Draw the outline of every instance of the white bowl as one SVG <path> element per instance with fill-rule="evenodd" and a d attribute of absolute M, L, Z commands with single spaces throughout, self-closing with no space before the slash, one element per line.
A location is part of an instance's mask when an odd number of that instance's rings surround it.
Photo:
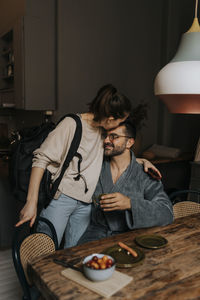
<path fill-rule="evenodd" d="M 90 255 L 84 258 L 83 263 L 83 269 L 85 276 L 89 279 L 93 281 L 102 281 L 106 280 L 111 277 L 115 269 L 115 261 L 111 256 L 107 255 L 106 256 L 113 261 L 113 265 L 111 267 L 104 269 L 93 269 L 89 267 L 85 266 L 87 265 L 85 264 L 91 260 L 93 256 L 98 256 L 96 257 L 101 258 L 106 254 L 95 254 L 97 253 Z"/>

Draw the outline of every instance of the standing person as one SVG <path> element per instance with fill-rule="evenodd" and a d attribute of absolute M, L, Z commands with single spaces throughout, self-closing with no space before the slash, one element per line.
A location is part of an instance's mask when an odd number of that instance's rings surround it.
<path fill-rule="evenodd" d="M 94 99 L 89 105 L 89 112 L 85 113 L 79 115 L 82 123 L 82 136 L 78 151 L 81 154 L 82 158 L 79 180 L 77 180 L 78 170 L 78 158 L 74 157 L 64 175 L 54 198 L 50 203 L 47 208 L 43 209 L 40 215 L 50 220 L 55 227 L 58 238 L 59 245 L 65 232 L 65 248 L 74 246 L 89 224 L 91 209 L 91 199 L 97 183 L 101 169 L 103 158 L 103 151 L 102 128 L 108 130 L 116 127 L 127 118 L 131 109 L 131 103 L 129 99 L 117 91 L 113 85 L 109 84 L 101 88 Z M 30 220 L 30 227 L 34 224 L 37 213 L 38 192 L 42 177 L 46 168 L 52 173 L 53 181 L 59 176 L 64 161 L 68 152 L 75 131 L 76 125 L 75 121 L 71 118 L 67 117 L 51 132 L 41 146 L 34 153 L 31 176 L 28 190 L 27 201 L 20 213 L 20 221 L 15 225 L 18 226 Z"/>

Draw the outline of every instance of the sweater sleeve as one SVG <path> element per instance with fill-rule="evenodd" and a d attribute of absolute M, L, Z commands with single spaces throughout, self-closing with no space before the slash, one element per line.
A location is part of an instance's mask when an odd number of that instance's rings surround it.
<path fill-rule="evenodd" d="M 40 148 L 36 149 L 34 152 L 33 162 L 32 167 L 39 167 L 45 169 L 51 164 L 50 171 L 53 173 L 59 168 L 61 164 L 64 160 L 67 154 L 71 144 L 75 131 L 76 127 L 76 123 L 75 122 L 72 118 L 68 117 L 66 117 L 63 121 L 59 123 L 55 129 L 51 132 L 49 134 L 45 140 L 41 145 Z"/>
<path fill-rule="evenodd" d="M 143 192 L 136 191 L 131 198 L 131 210 L 126 212 L 126 219 L 127 225 L 130 229 L 150 227 L 157 226 L 163 226 L 169 224 L 173 222 L 173 211 L 172 204 L 166 193 L 164 192 L 162 183 L 155 180 L 151 179 L 145 174 L 142 185 L 143 185 Z"/>

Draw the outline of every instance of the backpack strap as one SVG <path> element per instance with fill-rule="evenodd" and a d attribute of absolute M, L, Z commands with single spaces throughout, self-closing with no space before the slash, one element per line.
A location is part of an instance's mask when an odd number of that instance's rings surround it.
<path fill-rule="evenodd" d="M 62 168 L 60 175 L 54 182 L 52 185 L 51 192 L 51 199 L 54 198 L 56 192 L 62 179 L 65 172 L 69 165 L 69 164 L 73 158 L 77 153 L 78 147 L 79 147 L 82 135 L 82 124 L 79 116 L 75 114 L 67 114 L 59 120 L 58 124 L 66 117 L 70 117 L 74 119 L 76 123 L 76 128 L 74 136 L 70 146 L 70 148 L 67 155 Z M 82 161 L 82 156 L 81 159 Z"/>
<path fill-rule="evenodd" d="M 85 193 L 89 192 L 88 191 L 87 183 L 85 177 L 81 174 L 80 170 L 80 166 L 82 161 L 82 157 L 80 153 L 77 152 L 75 155 L 77 158 L 78 156 L 79 161 L 78 162 L 78 175 L 75 177 L 72 178 L 76 181 L 79 181 L 80 179 L 81 177 L 85 185 Z"/>

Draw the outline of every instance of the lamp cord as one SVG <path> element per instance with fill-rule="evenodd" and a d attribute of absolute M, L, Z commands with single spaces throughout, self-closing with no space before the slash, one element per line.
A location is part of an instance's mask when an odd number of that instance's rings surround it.
<path fill-rule="evenodd" d="M 198 4 L 198 0 L 196 0 L 195 11 L 195 18 L 197 18 L 197 12 Z"/>

